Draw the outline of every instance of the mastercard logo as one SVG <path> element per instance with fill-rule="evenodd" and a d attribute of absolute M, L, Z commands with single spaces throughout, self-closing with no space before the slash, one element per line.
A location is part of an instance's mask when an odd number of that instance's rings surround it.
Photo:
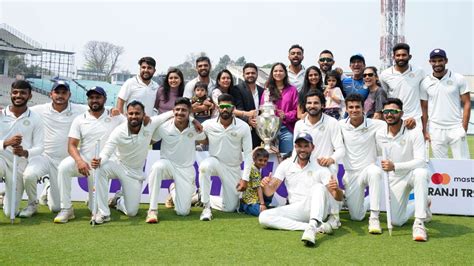
<path fill-rule="evenodd" d="M 446 173 L 434 173 L 431 178 L 433 184 L 437 184 L 437 185 L 441 184 L 445 185 L 450 183 L 451 177 Z"/>

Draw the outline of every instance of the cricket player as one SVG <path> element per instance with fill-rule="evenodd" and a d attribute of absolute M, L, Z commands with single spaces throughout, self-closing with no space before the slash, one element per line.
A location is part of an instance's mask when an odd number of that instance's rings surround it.
<path fill-rule="evenodd" d="M 239 202 L 239 191 L 243 191 L 246 189 L 252 164 L 252 141 L 250 128 L 247 123 L 233 116 L 234 106 L 232 96 L 224 93 L 218 97 L 219 118 L 207 120 L 203 123 L 204 131 L 207 136 L 209 144 L 209 157 L 203 160 L 199 166 L 199 179 L 201 198 L 204 207 L 199 220 L 206 221 L 210 221 L 212 218 L 210 194 L 211 186 L 211 176 L 215 175 L 220 177 L 222 184 L 222 199 L 212 203 L 212 207 L 227 212 L 233 212 L 238 208 Z M 243 158 L 244 164 L 244 168 L 242 172 L 240 166 Z"/>
<path fill-rule="evenodd" d="M 58 167 L 58 183 L 60 191 L 60 201 L 61 211 L 54 219 L 54 223 L 66 223 L 71 219 L 75 218 L 71 202 L 71 186 L 72 178 L 78 176 L 88 176 L 88 188 L 93 187 L 93 183 L 90 163 L 95 154 L 95 147 L 98 139 L 100 142 L 100 148 L 104 147 L 106 141 L 112 130 L 125 121 L 125 117 L 121 115 L 110 117 L 110 110 L 106 110 L 104 106 L 107 99 L 107 95 L 104 89 L 100 87 L 93 87 L 87 93 L 89 110 L 74 119 L 71 126 L 68 137 L 68 152 L 70 156 L 61 161 Z M 93 199 L 92 194 L 93 190 L 89 189 L 89 199 Z M 92 210 L 92 200 L 89 200 L 89 209 Z"/>
<path fill-rule="evenodd" d="M 27 81 L 19 80 L 12 83 L 10 94 L 12 103 L 0 112 L 0 178 L 4 178 L 5 182 L 5 187 L 4 204 L 3 209 L 6 216 L 10 218 L 11 206 L 13 200 L 15 204 L 15 216 L 19 213 L 19 205 L 24 191 L 23 174 L 25 169 L 29 161 L 43 152 L 43 125 L 40 116 L 28 108 L 27 105 L 32 96 L 32 87 Z M 18 156 L 16 177 L 15 200 L 12 196 L 13 161 L 14 155 Z M 36 198 L 29 198 L 28 206 L 36 203 Z"/>
<path fill-rule="evenodd" d="M 431 212 L 428 205 L 428 189 L 429 177 L 425 162 L 425 152 L 423 135 L 419 127 L 409 131 L 402 122 L 403 112 L 403 104 L 400 99 L 394 98 L 388 98 L 384 105 L 383 116 L 388 125 L 386 128 L 380 128 L 376 133 L 376 139 L 378 148 L 380 153 L 385 154 L 386 159 L 381 161 L 381 166 L 383 170 L 389 172 L 389 182 L 391 203 L 392 221 L 392 225 L 401 226 L 414 214 L 415 218 L 413 226 L 413 240 L 420 241 L 427 241 L 427 235 L 424 223 L 431 220 Z M 415 198 L 414 203 L 408 203 L 410 193 L 413 188 Z"/>
<path fill-rule="evenodd" d="M 395 65 L 383 71 L 380 76 L 380 81 L 383 88 L 387 93 L 387 96 L 393 98 L 399 98 L 405 106 L 405 109 L 403 119 L 410 127 L 412 123 L 416 123 L 416 127 L 422 128 L 421 118 L 422 114 L 420 103 L 420 87 L 422 80 L 426 77 L 426 73 L 422 69 L 409 64 L 412 57 L 410 53 L 410 46 L 405 43 L 398 43 L 392 48 Z"/>
<path fill-rule="evenodd" d="M 85 105 L 81 105 L 68 102 L 71 94 L 69 85 L 64 81 L 56 81 L 53 85 L 50 94 L 51 102 L 44 104 L 34 106 L 29 108 L 40 116 L 44 127 L 44 150 L 42 154 L 31 159 L 23 174 L 24 185 L 30 204 L 20 212 L 19 216 L 23 218 L 30 217 L 37 212 L 38 205 L 36 200 L 37 196 L 37 181 L 43 176 L 48 175 L 50 181 L 46 186 L 47 204 L 50 210 L 54 212 L 60 211 L 60 196 L 57 178 L 58 166 L 60 162 L 68 156 L 67 148 L 68 134 L 70 128 L 73 120 L 79 115 L 84 113 L 89 108 Z"/>
<path fill-rule="evenodd" d="M 343 158 L 343 163 L 345 172 L 343 179 L 345 190 L 345 200 L 348 207 L 351 219 L 359 221 L 364 219 L 368 208 L 370 206 L 369 233 L 376 234 L 381 234 L 382 230 L 380 224 L 379 217 L 381 196 L 382 172 L 381 168 L 376 165 L 377 158 L 377 154 L 375 134 L 381 128 L 386 128 L 386 123 L 381 120 L 367 118 L 364 114 L 364 98 L 359 94 L 349 94 L 345 100 L 347 113 L 350 117 L 339 121 L 340 126 L 345 149 L 345 154 Z M 365 190 L 368 185 L 369 189 L 369 205 L 365 204 Z"/>
<path fill-rule="evenodd" d="M 430 54 L 430 63 L 434 72 L 422 81 L 421 88 L 421 104 L 423 115 L 423 132 L 426 140 L 430 142 L 434 158 L 448 158 L 448 146 L 451 148 L 454 159 L 470 159 L 470 155 L 466 135 L 469 123 L 471 110 L 470 91 L 467 81 L 462 75 L 445 68 L 448 60 L 445 50 L 440 49 L 434 49 Z"/>
<path fill-rule="evenodd" d="M 91 167 L 99 171 L 99 178 L 97 187 L 98 211 L 95 217 L 92 217 L 97 225 L 110 221 L 110 211 L 109 207 L 114 207 L 128 216 L 135 216 L 138 212 L 144 177 L 143 173 L 143 169 L 152 137 L 156 129 L 166 120 L 172 117 L 171 111 L 158 116 L 153 116 L 150 123 L 145 126 L 143 124 L 145 116 L 145 106 L 139 101 L 134 100 L 127 104 L 127 123 L 122 124 L 113 130 L 98 158 L 92 158 Z M 122 190 L 116 193 L 115 197 L 107 205 L 107 200 L 109 184 L 108 180 L 112 178 L 118 178 L 122 186 Z M 111 157 L 116 153 L 116 158 Z"/>
<path fill-rule="evenodd" d="M 313 143 L 317 148 L 311 155 L 311 161 L 325 167 L 329 167 L 332 174 L 337 175 L 338 167 L 338 161 L 342 160 L 345 152 L 339 125 L 336 119 L 323 113 L 323 109 L 326 101 L 322 92 L 318 91 L 314 91 L 305 95 L 305 111 L 307 115 L 304 119 L 297 121 L 294 131 L 294 136 L 295 136 L 302 132 L 308 132 L 312 135 Z M 342 203 L 332 202 L 333 207 L 328 220 L 334 230 L 340 227 L 339 211 Z"/>
<path fill-rule="evenodd" d="M 175 193 L 172 193 L 176 214 L 184 216 L 189 214 L 191 206 L 191 201 L 193 194 L 196 191 L 194 161 L 195 163 L 195 142 L 206 139 L 204 132 L 198 133 L 192 125 L 189 116 L 193 106 L 188 98 L 178 98 L 173 109 L 174 118 L 167 121 L 157 128 L 153 137 L 153 141 L 162 140 L 160 156 L 160 160 L 154 163 L 149 177 L 150 199 L 150 205 L 146 220 L 147 223 L 158 223 L 158 202 L 161 185 L 163 179 L 174 179 L 175 183 Z"/>
<path fill-rule="evenodd" d="M 259 223 L 265 227 L 286 230 L 304 230 L 302 240 L 308 246 L 314 246 L 316 242 L 316 234 L 318 231 L 324 233 L 331 233 L 333 228 L 327 223 L 323 223 L 330 211 L 330 199 L 332 198 L 338 201 L 342 201 L 343 197 L 343 192 L 339 188 L 337 181 L 328 169 L 311 162 L 312 154 L 315 148 L 314 141 L 311 135 L 306 132 L 302 132 L 295 136 L 295 143 L 294 148 L 296 154 L 279 164 L 274 175 L 263 178 L 261 182 L 265 196 L 271 197 L 284 180 L 288 193 L 288 198 L 289 204 L 264 211 L 259 215 Z"/>

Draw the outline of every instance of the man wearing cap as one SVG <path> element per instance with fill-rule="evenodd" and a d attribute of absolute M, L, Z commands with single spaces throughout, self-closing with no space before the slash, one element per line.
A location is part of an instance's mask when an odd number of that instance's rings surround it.
<path fill-rule="evenodd" d="M 418 127 L 408 131 L 403 121 L 403 104 L 401 100 L 396 98 L 388 98 L 384 104 L 383 115 L 384 119 L 388 125 L 377 130 L 376 138 L 378 153 L 382 155 L 381 168 L 388 173 L 390 193 L 390 200 L 392 224 L 397 226 L 401 226 L 407 222 L 410 217 L 415 216 L 412 234 L 413 240 L 418 241 L 427 241 L 427 235 L 424 223 L 430 221 L 432 216 L 429 207 L 428 190 L 429 178 L 425 160 L 425 151 L 422 131 Z M 409 201 L 410 194 L 413 189 L 414 196 L 414 202 Z"/>
<path fill-rule="evenodd" d="M 425 72 L 420 68 L 415 67 L 408 63 L 412 57 L 410 53 L 410 46 L 405 43 L 398 43 L 393 48 L 393 58 L 395 62 L 395 65 L 383 71 L 380 76 L 380 81 L 387 94 L 388 97 L 393 98 L 398 98 L 404 103 L 404 113 L 403 120 L 407 121 L 411 117 L 416 123 L 416 127 L 422 128 L 421 118 L 422 114 L 420 103 L 420 86 L 422 81 L 426 76 Z"/>
<path fill-rule="evenodd" d="M 150 117 L 156 114 L 154 107 L 158 86 L 158 84 L 154 81 L 152 79 L 155 72 L 156 62 L 152 57 L 142 57 L 138 62 L 140 69 L 140 73 L 136 76 L 127 80 L 122 86 L 119 92 L 117 102 L 117 108 L 122 114 L 125 110 L 126 105 L 133 100 L 137 100 L 143 103 L 145 107 L 145 114 Z"/>
<path fill-rule="evenodd" d="M 17 214 L 19 206 L 23 193 L 23 174 L 25 169 L 31 158 L 41 154 L 43 151 L 43 127 L 41 119 L 39 115 L 29 109 L 26 105 L 32 96 L 31 92 L 32 88 L 28 82 L 23 80 L 19 80 L 12 83 L 10 92 L 11 98 L 11 105 L 8 105 L 5 109 L 0 112 L 0 179 L 5 178 L 4 212 L 7 217 L 10 217 L 11 207 L 11 203 L 15 202 L 15 214 Z M 12 196 L 12 192 L 13 166 L 14 156 L 18 156 L 16 177 L 15 200 Z M 29 204 L 33 204 L 37 198 L 29 198 Z"/>
<path fill-rule="evenodd" d="M 313 163 L 316 163 L 323 167 L 328 167 L 332 174 L 337 175 L 338 169 L 338 162 L 343 158 L 345 151 L 339 125 L 336 119 L 322 112 L 326 101 L 322 92 L 316 90 L 311 92 L 306 95 L 304 100 L 305 111 L 308 115 L 303 119 L 298 121 L 295 126 L 294 133 L 295 136 L 302 132 L 306 132 L 310 133 L 314 142 L 312 143 L 318 148 L 311 153 L 311 159 Z M 331 205 L 332 207 L 328 221 L 332 228 L 336 229 L 340 227 L 339 211 L 341 206 L 341 202 L 331 201 Z"/>
<path fill-rule="evenodd" d="M 31 159 L 23 175 L 25 190 L 29 200 L 28 206 L 20 212 L 19 216 L 24 218 L 30 217 L 37 212 L 37 180 L 46 175 L 49 177 L 49 182 L 45 186 L 48 206 L 51 211 L 56 212 L 60 211 L 60 197 L 57 177 L 58 167 L 59 163 L 68 156 L 67 149 L 68 133 L 73 120 L 79 115 L 87 111 L 88 106 L 76 104 L 68 102 L 71 95 L 69 86 L 65 81 L 59 80 L 54 83 L 50 93 L 51 103 L 37 105 L 29 108 L 40 116 L 44 127 L 44 150 L 42 154 Z"/>
<path fill-rule="evenodd" d="M 301 64 L 304 58 L 304 50 L 299 44 L 295 44 L 290 47 L 288 54 L 288 58 L 291 64 L 288 67 L 288 79 L 289 83 L 295 86 L 299 92 L 302 88 L 304 82 L 305 70 L 304 66 Z"/>
<path fill-rule="evenodd" d="M 126 120 L 122 115 L 110 117 L 110 111 L 104 108 L 107 97 L 105 90 L 100 87 L 93 87 L 87 93 L 89 110 L 81 115 L 77 116 L 73 121 L 68 136 L 68 151 L 70 156 L 61 161 L 58 167 L 58 180 L 60 191 L 60 204 L 61 210 L 54 220 L 55 223 L 65 223 L 74 218 L 74 213 L 71 202 L 71 178 L 78 176 L 90 176 L 91 170 L 90 162 L 95 154 L 95 147 L 98 140 L 100 141 L 100 150 L 104 147 L 106 141 L 112 130 Z M 88 178 L 88 187 L 93 188 L 92 178 Z M 92 189 L 89 190 L 89 199 L 92 199 Z M 89 201 L 89 209 L 92 209 L 92 201 Z"/>
<path fill-rule="evenodd" d="M 330 209 L 330 203 L 331 198 L 340 201 L 343 199 L 343 193 L 339 188 L 336 180 L 327 168 L 323 168 L 316 164 L 311 162 L 311 154 L 315 149 L 312 136 L 308 133 L 302 132 L 295 135 L 294 148 L 296 155 L 293 157 L 283 161 L 277 168 L 274 175 L 268 176 L 262 179 L 261 184 L 263 191 L 266 196 L 272 196 L 281 184 L 284 181 L 288 192 L 288 200 L 289 204 L 262 212 L 259 217 L 259 223 L 265 227 L 286 230 L 304 230 L 302 238 L 306 245 L 311 246 L 316 245 L 316 232 L 331 233 L 332 229 L 330 225 L 322 222 L 328 216 Z"/>
<path fill-rule="evenodd" d="M 363 75 L 363 71 L 365 67 L 365 59 L 362 54 L 356 54 L 350 57 L 350 67 L 352 71 L 353 75 L 342 80 L 344 93 L 347 95 L 355 93 L 362 95 L 364 102 L 367 97 L 370 91 L 364 86 Z"/>
<path fill-rule="evenodd" d="M 448 158 L 448 146 L 451 148 L 454 159 L 470 159 L 470 155 L 466 137 L 471 111 L 470 92 L 467 81 L 462 75 L 445 68 L 448 61 L 445 50 L 439 49 L 434 49 L 430 54 L 430 63 L 434 73 L 425 77 L 422 82 L 420 95 L 421 99 L 423 130 L 424 136 L 426 141 L 430 141 L 434 158 Z"/>
<path fill-rule="evenodd" d="M 203 124 L 204 132 L 206 134 L 209 144 L 209 157 L 203 160 L 199 166 L 199 179 L 201 198 L 201 202 L 205 205 L 200 217 L 201 221 L 210 221 L 212 217 L 211 207 L 217 209 L 227 212 L 233 212 L 237 209 L 239 202 L 239 191 L 243 191 L 246 189 L 252 164 L 252 139 L 249 125 L 243 121 L 234 117 L 233 114 L 234 108 L 232 96 L 224 93 L 218 97 L 219 118 L 206 120 Z M 210 193 L 211 189 L 211 176 L 219 176 L 222 183 L 222 197 L 215 198 L 211 201 Z M 244 164 L 244 168 L 242 172 L 240 167 L 243 158 Z"/>

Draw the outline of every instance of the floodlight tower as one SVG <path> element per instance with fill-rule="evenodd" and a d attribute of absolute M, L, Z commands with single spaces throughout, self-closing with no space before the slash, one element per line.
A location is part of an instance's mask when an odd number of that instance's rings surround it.
<path fill-rule="evenodd" d="M 392 56 L 392 49 L 394 45 L 401 42 L 405 42 L 404 28 L 405 16 L 405 0 L 381 0 L 381 14 L 382 22 L 381 26 L 380 49 L 380 58 L 381 64 L 380 68 L 383 70 L 393 65 Z"/>

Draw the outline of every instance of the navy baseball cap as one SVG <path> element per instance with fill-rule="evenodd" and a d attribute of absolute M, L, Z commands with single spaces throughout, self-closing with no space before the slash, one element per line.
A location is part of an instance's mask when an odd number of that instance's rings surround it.
<path fill-rule="evenodd" d="M 298 140 L 302 139 L 310 143 L 313 143 L 313 139 L 311 135 L 309 133 L 305 132 L 300 132 L 302 133 L 299 133 L 296 137 L 294 142 L 296 143 Z"/>
<path fill-rule="evenodd" d="M 103 97 L 107 97 L 105 90 L 101 87 L 96 86 L 94 87 L 93 87 L 89 90 L 87 91 L 86 95 L 89 97 L 92 93 L 96 93 L 105 96 Z"/>
<path fill-rule="evenodd" d="M 62 80 L 59 80 L 54 82 L 52 87 L 52 91 L 57 89 L 60 88 L 64 88 L 68 90 L 70 90 L 70 88 L 68 84 L 67 82 L 66 84 L 66 82 Z"/>
<path fill-rule="evenodd" d="M 355 60 L 357 59 L 362 60 L 365 65 L 365 59 L 362 54 L 358 53 L 353 55 L 350 58 L 350 63 L 351 63 Z"/>
<path fill-rule="evenodd" d="M 431 51 L 430 55 L 430 59 L 436 57 L 438 57 L 447 58 L 446 53 L 444 50 L 440 49 L 433 49 L 435 50 Z"/>

